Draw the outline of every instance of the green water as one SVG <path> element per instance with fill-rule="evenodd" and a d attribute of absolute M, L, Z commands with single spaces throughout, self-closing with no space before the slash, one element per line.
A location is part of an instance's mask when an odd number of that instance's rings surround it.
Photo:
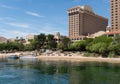
<path fill-rule="evenodd" d="M 74 62 L 59 61 L 55 62 L 49 61 L 41 61 L 33 60 L 29 61 L 15 60 L 11 60 L 3 59 L 5 60 L 0 60 L 0 84 L 120 84 L 120 64 L 107 63 L 91 62 Z"/>

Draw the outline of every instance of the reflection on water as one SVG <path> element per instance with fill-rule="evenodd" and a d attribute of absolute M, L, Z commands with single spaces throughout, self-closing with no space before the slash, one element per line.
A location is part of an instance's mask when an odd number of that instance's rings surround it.
<path fill-rule="evenodd" d="M 105 63 L 89 62 L 74 62 L 74 63 L 62 61 L 56 61 L 58 62 L 52 61 L 54 62 L 48 61 L 27 61 L 17 60 L 13 60 L 3 59 L 5 60 L 0 60 L 0 84 L 120 84 L 120 64 Z"/>

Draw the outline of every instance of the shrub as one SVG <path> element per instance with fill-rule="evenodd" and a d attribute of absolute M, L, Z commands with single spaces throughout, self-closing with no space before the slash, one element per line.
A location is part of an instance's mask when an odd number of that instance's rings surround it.
<path fill-rule="evenodd" d="M 108 44 L 106 43 L 101 42 L 99 43 L 94 44 L 91 46 L 87 47 L 87 48 L 90 52 L 102 54 L 104 57 L 108 51 Z"/>
<path fill-rule="evenodd" d="M 120 43 L 116 43 L 118 44 L 111 44 L 108 49 L 109 49 L 109 52 L 114 52 L 116 55 L 120 55 Z"/>
<path fill-rule="evenodd" d="M 97 37 L 93 40 L 93 44 L 100 43 L 101 42 L 109 44 L 114 41 L 113 40 L 111 37 L 107 37 L 106 35 L 102 35 L 104 36 Z"/>
<path fill-rule="evenodd" d="M 112 58 L 115 57 L 115 52 L 109 52 L 108 57 Z"/>
<path fill-rule="evenodd" d="M 88 57 L 98 57 L 100 55 L 96 53 L 85 52 L 83 56 Z"/>
<path fill-rule="evenodd" d="M 85 41 L 81 40 L 83 41 L 78 41 L 72 44 L 72 47 L 73 45 L 75 49 L 79 51 L 85 51 L 86 49 L 85 50 L 86 45 Z"/>
<path fill-rule="evenodd" d="M 89 52 L 85 52 L 83 56 L 88 57 L 90 56 L 90 53 Z"/>

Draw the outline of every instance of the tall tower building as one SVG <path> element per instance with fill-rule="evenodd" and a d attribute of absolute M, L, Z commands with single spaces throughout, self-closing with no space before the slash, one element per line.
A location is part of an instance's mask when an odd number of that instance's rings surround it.
<path fill-rule="evenodd" d="M 120 31 L 120 0 L 111 0 L 110 4 L 111 2 L 111 27 L 110 31 L 114 32 L 113 31 L 115 32 L 116 31 Z"/>
<path fill-rule="evenodd" d="M 108 19 L 98 15 L 94 13 L 93 9 L 89 6 L 76 6 L 68 10 L 69 22 L 69 38 L 72 40 L 80 40 L 85 36 L 90 35 L 88 34 L 93 34 L 99 31 L 105 31 L 106 29 L 107 24 L 108 26 Z"/>

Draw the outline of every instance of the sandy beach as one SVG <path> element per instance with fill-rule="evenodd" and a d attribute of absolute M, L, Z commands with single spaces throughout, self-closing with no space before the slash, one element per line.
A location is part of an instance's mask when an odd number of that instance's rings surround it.
<path fill-rule="evenodd" d="M 109 58 L 95 57 L 90 57 L 76 56 L 46 56 L 40 55 L 42 56 L 38 56 L 38 59 L 44 61 L 61 61 L 59 60 L 64 61 L 68 61 L 75 62 L 73 61 L 78 62 L 102 62 L 115 63 L 120 63 L 120 58 Z"/>
<path fill-rule="evenodd" d="M 3 59 L 1 58 L 6 58 L 10 56 L 10 54 L 0 54 L 0 58 Z"/>
<path fill-rule="evenodd" d="M 68 56 L 70 55 L 66 56 L 63 55 L 59 56 L 54 54 L 52 57 L 52 55 L 46 56 L 48 55 L 40 55 L 35 57 L 39 60 L 46 61 L 65 61 L 78 62 L 102 62 L 115 63 L 120 63 L 120 58 L 109 58 L 95 57 L 85 57 L 80 54 L 78 55 Z M 2 59 L 3 58 L 7 58 L 11 55 L 18 55 L 21 53 L 9 53 L 7 54 L 0 54 L 0 58 Z"/>
<path fill-rule="evenodd" d="M 6 53 L 8 54 L 4 53 L 1 53 L 0 56 L 0 58 L 7 58 L 11 55 L 18 55 L 19 57 L 20 53 Z"/>

